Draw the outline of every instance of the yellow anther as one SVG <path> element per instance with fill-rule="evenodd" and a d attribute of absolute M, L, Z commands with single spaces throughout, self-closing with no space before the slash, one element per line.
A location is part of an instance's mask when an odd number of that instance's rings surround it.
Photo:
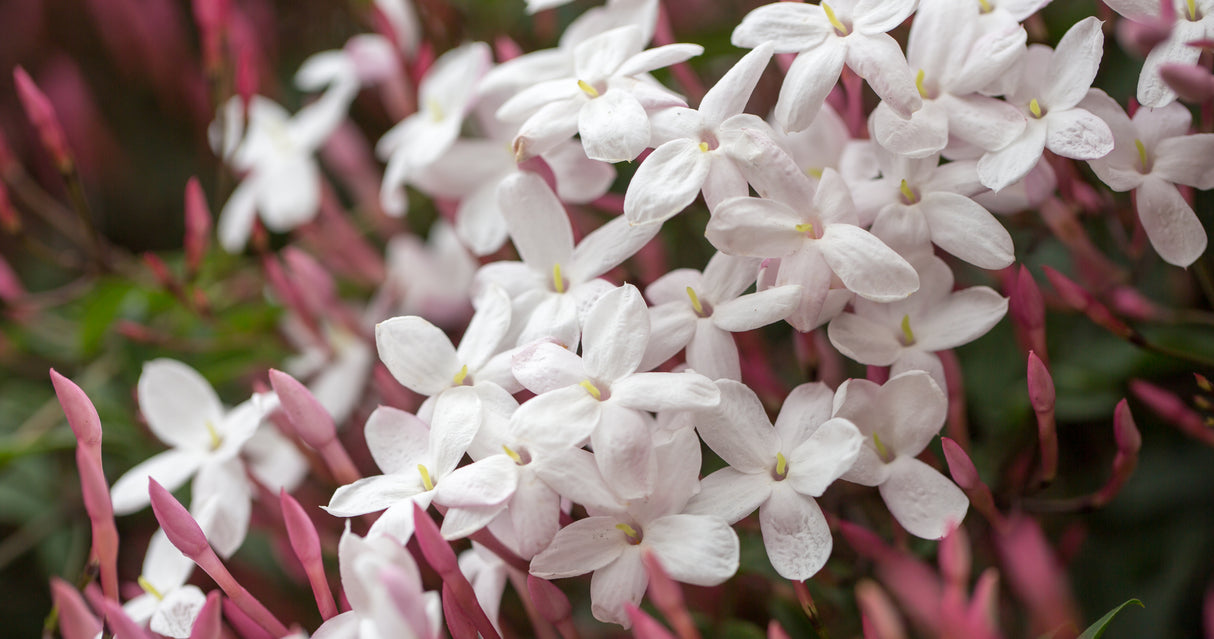
<path fill-rule="evenodd" d="M 873 433 L 872 437 L 877 453 L 882 460 L 887 462 L 893 460 L 888 450 L 881 441 L 879 436 L 877 433 Z"/>
<path fill-rule="evenodd" d="M 620 523 L 614 526 L 628 537 L 629 543 L 634 545 L 640 542 L 640 537 L 637 531 L 631 526 L 625 523 Z"/>
<path fill-rule="evenodd" d="M 707 142 L 700 142 L 698 146 L 701 152 L 708 152 L 709 150 L 709 146 Z"/>
<path fill-rule="evenodd" d="M 812 233 L 814 228 L 812 223 L 801 223 L 795 225 L 794 229 L 799 233 L 809 234 Z"/>
<path fill-rule="evenodd" d="M 693 308 L 698 315 L 703 315 L 703 307 L 699 300 L 697 295 L 692 287 L 688 286 L 686 290 L 692 304 Z"/>
<path fill-rule="evenodd" d="M 561 268 L 559 263 L 553 265 L 553 287 L 555 292 L 560 293 L 565 293 L 565 283 L 561 273 Z"/>
<path fill-rule="evenodd" d="M 602 396 L 600 391 L 589 379 L 580 381 L 580 386 L 587 390 L 587 392 L 597 400 L 600 400 Z"/>
<path fill-rule="evenodd" d="M 786 476 L 787 472 L 787 459 L 782 455 L 784 454 L 778 452 L 776 459 L 776 475 L 780 477 Z"/>
<path fill-rule="evenodd" d="M 1189 16 L 1189 20 L 1194 21 L 1198 20 L 1197 12 L 1197 8 L 1195 0 L 1187 0 L 1187 8 Z"/>
<path fill-rule="evenodd" d="M 458 386 L 463 384 L 468 375 L 468 365 L 463 365 L 459 372 L 457 372 L 453 378 L 453 385 Z"/>
<path fill-rule="evenodd" d="M 427 468 L 423 464 L 418 464 L 417 468 L 422 480 L 424 488 L 428 491 L 434 489 L 434 484 Z"/>
<path fill-rule="evenodd" d="M 600 94 L 594 87 L 582 80 L 578 80 L 577 84 L 579 88 L 591 98 L 597 98 Z"/>
<path fill-rule="evenodd" d="M 163 594 L 158 591 L 144 576 L 140 575 L 137 579 L 138 585 L 146 592 L 158 600 L 163 600 L 164 598 Z"/>
<path fill-rule="evenodd" d="M 900 183 L 899 189 L 902 195 L 908 204 L 913 204 L 917 202 L 918 198 L 905 179 L 902 179 Z"/>
<path fill-rule="evenodd" d="M 426 100 L 426 108 L 430 115 L 431 120 L 435 122 L 442 121 L 445 117 L 445 113 L 440 103 L 433 99 Z"/>
<path fill-rule="evenodd" d="M 825 2 L 821 2 L 820 5 L 824 11 L 830 23 L 841 36 L 845 36 L 849 34 L 847 27 L 839 20 L 831 7 Z"/>
<path fill-rule="evenodd" d="M 210 439 L 211 450 L 217 450 L 222 444 L 222 438 L 219 434 L 210 420 L 208 420 L 204 423 Z"/>
<path fill-rule="evenodd" d="M 516 452 L 507 446 L 503 444 L 502 448 L 509 457 L 517 464 L 522 465 L 523 463 L 521 456 Z"/>
<path fill-rule="evenodd" d="M 928 94 L 924 85 L 925 71 L 921 68 L 916 75 L 915 84 L 919 94 L 922 98 L 927 98 Z"/>
<path fill-rule="evenodd" d="M 824 173 L 824 169 L 820 167 L 810 167 L 805 170 L 806 174 L 817 179 L 821 179 Z"/>
<path fill-rule="evenodd" d="M 989 13 L 994 10 L 993 5 L 987 0 L 978 0 L 980 7 L 980 12 L 984 14 Z"/>
<path fill-rule="evenodd" d="M 904 315 L 901 322 L 901 327 L 904 345 L 908 346 L 915 343 L 915 337 L 911 329 L 909 315 Z"/>
<path fill-rule="evenodd" d="M 1148 170 L 1148 155 L 1144 143 L 1139 139 L 1135 139 L 1135 144 L 1138 154 L 1142 169 L 1144 170 Z"/>
<path fill-rule="evenodd" d="M 1035 98 L 1030 101 L 1029 105 L 1029 109 L 1034 118 L 1042 118 L 1043 114 L 1041 107 L 1038 100 Z"/>

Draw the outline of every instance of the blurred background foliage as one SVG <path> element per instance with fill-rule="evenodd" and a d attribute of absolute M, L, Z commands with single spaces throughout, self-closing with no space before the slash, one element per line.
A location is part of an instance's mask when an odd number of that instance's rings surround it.
<path fill-rule="evenodd" d="M 47 581 L 53 574 L 77 583 L 86 578 L 89 534 L 72 453 L 75 444 L 46 376 L 52 367 L 76 381 L 95 402 L 105 429 L 105 470 L 110 479 L 162 449 L 138 418 L 133 392 L 143 361 L 170 356 L 197 368 L 230 404 L 244 399 L 254 382 L 293 353 L 277 328 L 284 311 L 266 290 L 256 257 L 209 253 L 202 272 L 188 285 L 209 304 L 205 315 L 163 286 L 137 256 L 154 250 L 174 273 L 182 273 L 182 191 L 189 176 L 199 176 L 215 212 L 235 184 L 207 147 L 205 131 L 214 103 L 197 60 L 198 40 L 187 0 L 142 3 L 169 16 L 178 48 L 142 56 L 107 0 L 0 0 L 0 69 L 23 65 L 55 103 L 65 123 L 91 207 L 125 267 L 105 274 L 79 265 L 80 247 L 61 238 L 47 220 L 25 215 L 22 234 L 0 233 L 0 249 L 28 293 L 23 299 L 0 302 L 0 615 L 0 636 L 34 636 L 50 609 Z M 1181 637 L 1199 635 L 1202 599 L 1214 574 L 1214 449 L 1181 435 L 1134 399 L 1130 403 L 1144 439 L 1138 471 L 1111 505 L 1095 512 L 1041 514 L 1040 519 L 1066 562 L 1086 620 L 1092 620 L 1128 598 L 1140 598 L 1147 607 L 1124 612 L 1105 637 Z M 1105 483 L 1114 451 L 1111 415 L 1131 379 L 1144 377 L 1187 398 L 1198 392 L 1192 373 L 1213 371 L 1136 347 L 1093 325 L 1088 319 L 1055 306 L 1048 316 L 1051 369 L 1057 387 L 1061 475 L 1036 503 L 1091 493 Z M 999 493 L 1012 464 L 1034 454 L 1035 427 L 1025 388 L 1023 356 L 1007 320 L 985 337 L 957 351 L 964 368 L 973 457 L 986 482 Z M 289 80 L 309 54 L 340 47 L 350 35 L 370 29 L 364 0 L 234 0 L 252 16 L 263 44 L 261 90 L 294 111 L 302 101 Z M 1183 320 L 1137 324 L 1153 341 L 1206 357 L 1214 357 L 1210 299 L 1201 296 L 1195 275 L 1209 270 L 1208 255 L 1190 273 L 1164 265 L 1148 251 L 1129 258 L 1116 222 L 1089 215 L 1083 222 L 1104 253 L 1125 270 L 1127 282 L 1162 307 L 1192 310 Z M 691 596 L 716 597 L 710 637 L 761 637 L 768 617 L 778 619 L 793 636 L 816 636 L 787 584 L 776 578 L 766 560 L 756 526 L 741 525 L 742 573 L 716 595 L 690 588 Z M 492 40 L 505 31 L 527 50 L 551 46 L 558 28 L 593 3 L 582 1 L 531 21 L 522 15 L 521 0 L 418 0 L 419 9 L 439 51 L 466 38 Z M 733 25 L 758 2 L 670 1 L 676 38 L 705 45 L 707 53 L 692 63 L 709 86 L 740 54 L 728 42 Z M 65 188 L 24 117 L 7 72 L 0 75 L 0 133 L 25 173 L 4 172 L 6 183 L 19 178 L 67 208 Z M 869 568 L 839 539 L 834 559 L 808 586 L 835 636 L 853 636 L 858 615 L 850 585 Z M 1071 272 L 1069 251 L 1029 212 L 1005 219 L 1015 236 L 1019 258 L 1048 293 L 1041 265 Z M 663 235 L 673 262 L 699 267 L 709 255 L 701 237 L 705 211 L 677 217 Z M 1058 0 L 1029 25 L 1032 39 L 1054 42 L 1071 23 L 1100 9 L 1094 1 Z M 1098 84 L 1124 103 L 1133 90 L 1139 62 L 1121 51 L 1110 37 Z M 351 115 L 372 141 L 392 124 L 373 101 L 360 100 Z M 147 512 L 117 520 L 123 537 L 146 537 L 156 526 Z M 275 556 L 256 532 L 238 557 L 263 564 Z M 838 513 L 855 495 L 872 493 L 837 486 L 824 499 L 827 510 Z M 779 79 L 769 74 L 753 102 L 762 110 L 773 102 Z M 138 574 L 141 542 L 120 556 L 124 578 Z M 992 273 L 959 271 L 958 283 L 1000 285 Z M 974 537 L 977 570 L 996 563 L 981 537 Z M 775 352 L 792 352 L 784 330 L 763 333 Z M 791 384 L 804 380 L 794 361 L 777 358 Z M 1199 195 L 1198 212 L 1208 226 L 1212 212 L 1209 194 Z M 574 597 L 586 598 L 586 583 L 567 582 Z M 434 218 L 422 204 L 412 223 Z M 1024 629 L 1010 608 L 1007 627 Z M 930 560 L 932 544 L 912 546 Z M 1032 507 L 1004 499 L 1001 509 Z"/>

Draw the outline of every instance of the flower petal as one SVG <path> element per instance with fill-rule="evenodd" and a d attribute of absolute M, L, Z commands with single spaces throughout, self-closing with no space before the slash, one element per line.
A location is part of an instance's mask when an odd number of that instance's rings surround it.
<path fill-rule="evenodd" d="M 570 577 L 597 570 L 616 560 L 628 545 L 626 536 L 615 527 L 619 520 L 615 517 L 597 516 L 578 520 L 561 529 L 547 548 L 533 559 L 530 566 L 530 574 L 546 579 Z"/>
<path fill-rule="evenodd" d="M 626 284 L 599 298 L 591 308 L 583 325 L 582 344 L 583 358 L 587 372 L 594 380 L 609 383 L 636 371 L 644 354 L 650 331 L 648 309 L 638 289 L 634 286 Z"/>
<path fill-rule="evenodd" d="M 727 467 L 713 473 L 701 481 L 701 491 L 693 497 L 686 507 L 686 514 L 711 515 L 723 519 L 728 523 L 733 524 L 749 515 L 769 498 L 774 484 L 768 472 L 744 473 L 731 467 Z"/>
<path fill-rule="evenodd" d="M 808 128 L 828 95 L 838 81 L 849 49 L 838 38 L 828 37 L 812 49 L 802 50 L 788 69 L 780 91 L 774 113 L 776 121 L 786 132 L 792 133 Z"/>
<path fill-rule="evenodd" d="M 961 523 L 968 509 L 968 498 L 954 483 L 926 464 L 912 457 L 900 457 L 890 464 L 890 474 L 887 480 L 879 486 L 879 491 L 894 518 L 910 533 L 923 539 L 940 539 Z"/>
<path fill-rule="evenodd" d="M 980 205 L 967 197 L 954 193 L 937 192 L 926 194 L 918 206 L 923 213 L 931 232 L 932 242 L 957 257 L 982 268 L 997 269 L 1010 265 L 1014 259 L 1014 248 L 1010 234 L 994 216 Z"/>
<path fill-rule="evenodd" d="M 695 422 L 696 429 L 703 441 L 727 463 L 738 470 L 747 473 L 765 473 L 774 468 L 777 454 L 780 450 L 780 440 L 755 392 L 743 383 L 729 379 L 717 380 L 716 385 L 720 390 L 721 401 L 716 407 L 698 412 Z"/>
<path fill-rule="evenodd" d="M 864 298 L 876 301 L 887 302 L 903 299 L 919 288 L 918 275 L 909 263 L 868 231 L 848 224 L 827 224 L 822 238 L 816 243 L 826 262 L 847 288 Z"/>
<path fill-rule="evenodd" d="M 760 521 L 763 543 L 772 566 L 784 578 L 798 581 L 810 578 L 824 566 L 831 553 L 833 542 L 829 527 L 821 510 L 814 499 L 797 493 L 789 487 L 777 485 L 771 492 L 771 497 L 760 507 Z"/>
<path fill-rule="evenodd" d="M 423 318 L 416 316 L 404 316 L 390 319 L 376 325 L 375 334 L 379 356 L 397 381 L 407 388 L 424 395 L 432 396 L 451 386 L 461 366 L 455 349 L 444 332 Z"/>
<path fill-rule="evenodd" d="M 1167 263 L 1182 267 L 1189 267 L 1204 253 L 1207 246 L 1207 236 L 1199 219 L 1174 185 L 1149 175 L 1137 191 L 1137 207 L 1140 219 L 1153 247 Z"/>
<path fill-rule="evenodd" d="M 663 144 L 655 149 L 641 164 L 629 185 L 625 194 L 624 209 L 627 220 L 633 224 L 648 224 L 662 222 L 677 214 L 693 202 L 700 191 L 709 172 L 711 157 L 700 148 L 697 141 L 689 139 L 677 139 Z"/>
<path fill-rule="evenodd" d="M 708 378 L 692 372 L 680 373 L 638 373 L 615 382 L 612 386 L 612 400 L 625 407 L 654 412 L 665 410 L 683 410 L 715 406 L 719 400 L 719 392 Z"/>
<path fill-rule="evenodd" d="M 815 497 L 820 496 L 832 482 L 840 477 L 850 469 L 859 453 L 864 438 L 854 424 L 843 418 L 833 418 L 822 424 L 803 442 L 788 442 L 797 446 L 788 456 L 787 481 L 799 494 Z"/>
<path fill-rule="evenodd" d="M 589 159 L 613 163 L 633 160 L 649 145 L 650 137 L 649 121 L 645 110 L 633 95 L 623 90 L 608 90 L 607 92 L 591 100 L 578 112 L 578 129 L 586 154 Z"/>
<path fill-rule="evenodd" d="M 739 542 L 736 534 L 725 521 L 716 517 L 701 515 L 678 514 L 660 518 L 645 525 L 643 544 L 652 549 L 664 568 L 673 579 L 685 583 L 704 586 L 718 585 L 731 577 L 737 572 L 739 561 Z"/>
<path fill-rule="evenodd" d="M 210 431 L 221 427 L 224 416 L 223 406 L 212 387 L 196 370 L 178 361 L 162 358 L 145 363 L 138 384 L 138 397 L 140 409 L 148 423 L 149 429 L 162 441 L 176 448 L 208 449 L 211 445 Z"/>

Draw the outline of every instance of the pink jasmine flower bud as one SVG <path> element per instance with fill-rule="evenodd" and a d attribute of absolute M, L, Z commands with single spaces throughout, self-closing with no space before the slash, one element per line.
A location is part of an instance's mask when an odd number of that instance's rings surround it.
<path fill-rule="evenodd" d="M 1214 447 L 1214 429 L 1211 429 L 1198 413 L 1190 408 L 1177 395 L 1143 380 L 1132 380 L 1130 384 L 1130 390 L 1139 400 L 1146 404 L 1164 420 L 1172 424 L 1184 433 Z"/>
<path fill-rule="evenodd" d="M 415 534 L 423 555 L 432 568 L 442 577 L 444 585 L 444 607 L 446 611 L 447 589 L 450 588 L 452 594 L 465 614 L 470 617 L 476 629 L 486 638 L 500 638 L 499 634 L 479 604 L 471 584 L 459 569 L 455 553 L 441 535 L 438 527 L 420 505 L 414 504 L 413 518 L 415 526 Z"/>
<path fill-rule="evenodd" d="M 675 639 L 675 635 L 671 633 L 654 618 L 638 608 L 635 604 L 627 603 L 624 610 L 632 624 L 632 636 L 636 639 Z"/>
<path fill-rule="evenodd" d="M 102 440 L 102 430 L 96 409 L 83 390 L 73 382 L 51 368 L 50 376 L 58 398 L 79 445 L 86 448 L 99 448 Z"/>
<path fill-rule="evenodd" d="M 152 639 L 152 636 L 139 625 L 132 621 L 116 601 L 108 599 L 104 599 L 99 602 L 105 617 L 106 624 L 115 636 L 133 639 Z"/>
<path fill-rule="evenodd" d="M 327 620 L 337 614 L 337 609 L 326 577 L 319 539 L 314 525 L 299 503 L 283 489 L 280 493 L 280 502 L 284 521 L 293 551 L 302 564 L 307 575 L 322 618 Z"/>
<path fill-rule="evenodd" d="M 3 182 L 0 182 L 0 227 L 7 233 L 14 234 L 21 230 L 22 226 L 20 218 L 9 197 L 7 189 Z M 2 160 L 0 160 L 0 166 L 2 166 Z"/>
<path fill-rule="evenodd" d="M 52 598 L 59 613 L 59 627 L 64 639 L 94 639 L 102 630 L 102 624 L 90 610 L 79 591 L 65 581 L 57 577 L 51 577 Z"/>
<path fill-rule="evenodd" d="M 1093 505 L 1098 506 L 1106 504 L 1113 499 L 1128 480 L 1137 466 L 1139 450 L 1141 446 L 1141 435 L 1135 424 L 1125 399 L 1122 399 L 1116 406 L 1114 414 L 1114 434 L 1117 450 L 1113 463 L 1113 472 L 1108 481 L 1092 499 Z"/>
<path fill-rule="evenodd" d="M 572 608 L 566 594 L 548 580 L 537 577 L 533 575 L 527 575 L 527 582 L 528 593 L 539 614 L 563 632 L 569 628 L 572 623 Z"/>
<path fill-rule="evenodd" d="M 333 418 L 307 387 L 286 373 L 273 369 L 269 373 L 271 383 L 296 432 L 305 443 L 320 452 L 337 481 L 343 484 L 350 484 L 360 479 L 361 475 L 338 438 Z"/>
<path fill-rule="evenodd" d="M 191 277 L 197 273 L 203 259 L 209 246 L 212 218 L 206 201 L 206 197 L 197 178 L 192 176 L 187 184 L 185 195 L 185 230 L 184 247 L 186 255 L 187 271 Z"/>
<path fill-rule="evenodd" d="M 1045 339 L 1045 305 L 1040 289 L 1028 268 L 1022 264 L 1011 283 L 1010 312 L 1017 326 L 1022 332 L 1029 349 L 1038 353 L 1043 362 L 1048 364 Z"/>
<path fill-rule="evenodd" d="M 454 639 L 477 639 L 479 635 L 473 622 L 461 606 L 450 585 L 444 582 L 442 586 L 442 608 L 448 630 Z"/>
<path fill-rule="evenodd" d="M 995 540 L 1006 581 L 1017 596 L 1028 608 L 1031 626 L 1030 635 L 1037 636 L 1065 626 L 1076 627 L 1077 607 L 1072 596 L 1062 567 L 1058 565 L 1056 555 L 1038 524 L 1027 516 L 1016 516 L 1009 520 L 1009 526 L 998 534 Z"/>
<path fill-rule="evenodd" d="M 1134 335 L 1133 330 L 1118 318 L 1103 304 L 1096 299 L 1092 294 L 1075 282 L 1059 272 L 1045 265 L 1042 269 L 1051 283 L 1067 305 L 1087 315 L 1093 322 L 1120 337 L 1127 339 Z"/>
<path fill-rule="evenodd" d="M 38 133 L 44 148 L 50 155 L 61 173 L 68 173 L 73 170 L 74 162 L 59 118 L 52 103 L 21 66 L 16 66 L 13 72 L 18 96 L 28 117 Z"/>
<path fill-rule="evenodd" d="M 866 579 L 856 585 L 856 597 L 862 617 L 865 637 L 875 639 L 905 639 L 907 635 L 899 614 L 893 603 L 877 583 Z"/>
<path fill-rule="evenodd" d="M 685 638 L 698 637 L 698 632 L 684 601 L 683 595 L 679 587 L 662 566 L 660 559 L 650 550 L 646 550 L 642 557 L 649 580 L 647 592 L 653 602 L 675 629 L 679 636 Z"/>
<path fill-rule="evenodd" d="M 204 67 L 210 75 L 217 72 L 222 68 L 222 46 L 229 19 L 230 7 L 230 0 L 194 0 L 192 4 L 193 14 L 199 31 L 202 48 Z"/>
<path fill-rule="evenodd" d="M 992 494 L 988 486 L 983 483 L 972 461 L 960 445 L 956 442 L 946 437 L 942 437 L 941 441 L 944 454 L 952 477 L 966 494 L 973 506 L 995 525 L 1001 525 L 1003 520 L 1001 515 L 995 507 Z"/>
<path fill-rule="evenodd" d="M 222 606 L 221 596 L 218 591 L 212 591 L 207 596 L 206 602 L 200 610 L 190 634 L 190 639 L 221 639 L 222 633 Z"/>
<path fill-rule="evenodd" d="M 1051 482 L 1056 475 L 1058 458 L 1058 449 L 1055 416 L 1054 417 L 1055 389 L 1052 379 L 1044 363 L 1030 350 L 1027 366 L 1027 381 L 1029 398 L 1037 419 L 1041 459 L 1040 480 L 1043 484 Z"/>

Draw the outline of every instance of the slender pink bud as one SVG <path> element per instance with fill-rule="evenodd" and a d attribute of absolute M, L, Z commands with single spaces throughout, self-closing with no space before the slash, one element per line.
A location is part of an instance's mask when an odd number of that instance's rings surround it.
<path fill-rule="evenodd" d="M 244 611 L 231 599 L 223 597 L 221 606 L 223 610 L 223 616 L 236 632 L 237 636 L 243 639 L 280 639 L 266 630 Z"/>
<path fill-rule="evenodd" d="M 269 375 L 271 386 L 278 395 L 284 409 L 301 439 L 310 446 L 319 450 L 324 448 L 336 438 L 336 427 L 332 418 L 307 387 L 288 374 L 272 368 Z"/>
<path fill-rule="evenodd" d="M 497 59 L 500 63 L 521 56 L 524 52 L 521 46 L 507 35 L 500 35 L 494 42 L 494 48 Z"/>
<path fill-rule="evenodd" d="M 454 594 L 454 589 L 444 581 L 442 588 L 442 607 L 447 627 L 453 639 L 478 639 L 478 634 L 475 625 L 460 604 L 458 596 Z"/>
<path fill-rule="evenodd" d="M 60 172 L 67 173 L 72 171 L 74 163 L 61 123 L 51 102 L 20 65 L 13 70 L 18 96 L 29 119 L 37 131 L 43 146 L 52 158 Z"/>
<path fill-rule="evenodd" d="M 252 99 L 257 92 L 259 82 L 256 62 L 249 46 L 241 48 L 237 57 L 235 76 L 235 84 L 236 92 L 240 97 L 247 111 Z"/>
<path fill-rule="evenodd" d="M 0 229 L 3 229 L 6 233 L 14 234 L 20 231 L 22 227 L 21 220 L 8 195 L 7 188 L 4 183 L 0 180 Z"/>
<path fill-rule="evenodd" d="M 100 447 L 102 438 L 102 430 L 97 412 L 92 402 L 78 385 L 60 374 L 52 368 L 49 373 L 58 398 L 79 445 L 86 447 Z"/>
<path fill-rule="evenodd" d="M 476 628 L 483 637 L 496 639 L 501 637 L 478 602 L 474 590 L 464 574 L 459 570 L 456 556 L 449 544 L 441 535 L 438 527 L 426 512 L 415 502 L 414 511 L 415 537 L 426 561 L 443 578 L 444 588 L 450 587 L 458 602 L 459 607 L 470 617 Z"/>
<path fill-rule="evenodd" d="M 185 555 L 196 562 L 210 549 L 206 537 L 198 523 L 180 503 L 162 486 L 154 479 L 149 477 L 149 493 L 151 505 L 155 516 L 172 544 Z"/>
<path fill-rule="evenodd" d="M 57 577 L 51 577 L 51 585 L 52 597 L 59 614 L 59 625 L 63 639 L 94 639 L 102 630 L 103 626 L 101 622 L 92 612 L 84 600 L 79 591 L 65 581 Z"/>
<path fill-rule="evenodd" d="M 308 578 L 322 618 L 327 620 L 337 614 L 336 605 L 326 577 L 318 534 L 312 521 L 298 502 L 282 488 L 279 498 L 284 521 L 292 549 L 301 563 Z"/>
<path fill-rule="evenodd" d="M 983 571 L 976 583 L 970 600 L 969 617 L 971 628 L 986 630 L 992 636 L 999 636 L 997 629 L 997 613 L 999 601 L 998 589 L 999 575 L 997 568 L 991 567 Z"/>
<path fill-rule="evenodd" d="M 339 307 L 336 295 L 336 286 L 332 277 L 319 262 L 305 252 L 295 247 L 286 247 L 283 254 L 291 279 L 302 300 L 315 315 L 322 316 Z"/>
<path fill-rule="evenodd" d="M 187 184 L 185 194 L 184 220 L 185 234 L 183 243 L 186 257 L 187 271 L 192 275 L 197 272 L 209 247 L 212 218 L 202 187 L 196 177 L 191 177 Z"/>
<path fill-rule="evenodd" d="M 1084 313 L 1096 324 L 1123 338 L 1128 339 L 1135 334 L 1130 327 L 1113 315 L 1109 309 L 1101 303 L 1090 293 L 1073 281 L 1052 268 L 1045 266 L 1043 270 L 1053 286 L 1068 305 Z"/>
<path fill-rule="evenodd" d="M 664 569 L 656 555 L 651 551 L 645 551 L 642 558 L 649 580 L 647 592 L 655 605 L 673 627 L 680 639 L 698 639 L 699 635 L 692 618 L 687 608 L 680 588 Z"/>
<path fill-rule="evenodd" d="M 655 619 L 630 602 L 625 604 L 625 610 L 632 623 L 632 634 L 635 639 L 675 639 L 675 635 L 671 633 Z"/>
<path fill-rule="evenodd" d="M 148 267 L 156 281 L 166 290 L 174 291 L 180 288 L 175 278 L 164 261 L 157 254 L 150 252 L 145 252 L 142 256 L 144 262 Z"/>
<path fill-rule="evenodd" d="M 230 0 L 193 0 L 193 12 L 199 32 L 199 37 L 202 47 L 202 56 L 204 67 L 208 73 L 217 73 L 222 67 L 223 43 L 228 22 L 230 7 Z"/>
<path fill-rule="evenodd" d="M 1134 288 L 1129 286 L 1119 286 L 1111 292 L 1111 304 L 1118 313 L 1141 321 L 1154 321 L 1160 319 L 1162 312 L 1159 307 Z"/>
<path fill-rule="evenodd" d="M 856 585 L 856 599 L 863 619 L 866 639 L 904 639 L 907 635 L 899 615 L 893 603 L 877 583 L 867 579 L 863 579 Z"/>
<path fill-rule="evenodd" d="M 1214 430 L 1209 427 L 1198 413 L 1189 408 L 1181 399 L 1171 392 L 1142 380 L 1131 380 L 1129 389 L 1139 400 L 1146 404 L 1163 419 L 1169 422 L 1186 434 L 1208 445 L 1214 446 Z"/>
<path fill-rule="evenodd" d="M 103 599 L 100 603 L 107 623 L 114 636 L 135 639 L 152 639 L 152 635 L 141 626 L 130 619 L 120 604 L 113 600 Z"/>
<path fill-rule="evenodd" d="M 988 519 L 992 524 L 997 526 L 1002 524 L 1003 518 L 995 506 L 992 494 L 988 486 L 983 482 L 971 459 L 961 446 L 951 439 L 943 436 L 941 440 L 943 450 L 950 474 L 953 479 L 968 497 L 972 505 Z"/>
<path fill-rule="evenodd" d="M 780 624 L 779 622 L 774 619 L 769 621 L 767 632 L 767 639 L 791 639 L 790 635 L 787 632 Z"/>
<path fill-rule="evenodd" d="M 1114 434 L 1117 450 L 1113 463 L 1113 471 L 1108 481 L 1092 499 L 1092 505 L 1097 506 L 1107 504 L 1117 495 L 1136 469 L 1141 442 L 1141 435 L 1134 422 L 1126 400 L 1122 399 L 1116 406 L 1114 414 Z"/>
<path fill-rule="evenodd" d="M 208 595 L 194 622 L 189 639 L 221 639 L 222 633 L 222 605 L 221 596 L 218 591 L 211 591 Z"/>
<path fill-rule="evenodd" d="M 1031 517 L 1017 516 L 1010 520 L 1004 532 L 998 533 L 995 539 L 1003 574 L 1011 588 L 1028 609 L 1031 622 L 1030 636 L 1038 636 L 1044 633 L 1053 633 L 1059 628 L 1066 626 L 1076 627 L 1077 609 L 1066 581 L 1065 574 L 1057 563 L 1053 550 L 1037 523 Z"/>
<path fill-rule="evenodd" d="M 532 575 L 527 575 L 527 589 L 532 601 L 540 615 L 546 620 L 558 626 L 563 621 L 570 619 L 572 612 L 572 608 L 566 594 L 549 581 Z"/>
<path fill-rule="evenodd" d="M 5 260 L 0 255 L 0 300 L 11 304 L 17 302 L 25 296 L 25 291 L 17 275 Z"/>
<path fill-rule="evenodd" d="M 938 560 L 942 577 L 951 585 L 960 588 L 965 588 L 969 580 L 971 568 L 971 558 L 969 542 L 963 527 L 955 526 L 940 542 L 938 548 Z"/>
<path fill-rule="evenodd" d="M 1029 398 L 1037 419 L 1041 460 L 1040 481 L 1044 484 L 1052 482 L 1056 475 L 1058 459 L 1058 444 L 1054 411 L 1056 395 L 1052 378 L 1045 365 L 1035 353 L 1030 351 L 1027 364 L 1027 382 Z"/>
<path fill-rule="evenodd" d="M 1016 324 L 1022 331 L 1029 349 L 1038 352 L 1044 361 L 1048 361 L 1045 348 L 1045 305 L 1040 289 L 1028 268 L 1022 265 L 1019 269 L 1010 295 L 1010 312 Z"/>
<path fill-rule="evenodd" d="M 1160 66 L 1159 74 L 1166 84 L 1176 92 L 1181 99 L 1190 102 L 1201 103 L 1214 97 L 1214 75 L 1202 67 L 1196 65 L 1171 63 Z"/>

